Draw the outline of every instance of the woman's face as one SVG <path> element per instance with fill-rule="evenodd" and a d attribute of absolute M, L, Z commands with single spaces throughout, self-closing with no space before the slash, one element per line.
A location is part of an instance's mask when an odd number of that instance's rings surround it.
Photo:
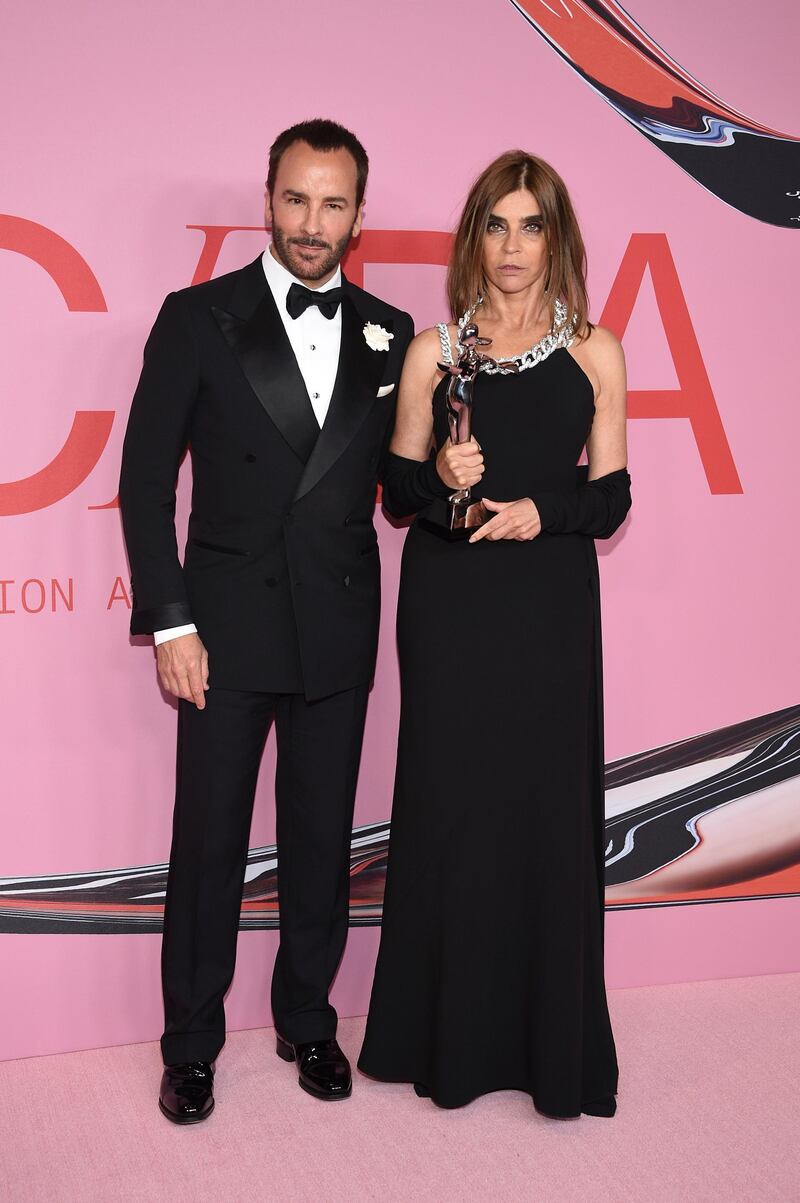
<path fill-rule="evenodd" d="M 547 272 L 548 250 L 539 204 L 535 196 L 529 190 L 519 190 L 506 195 L 495 204 L 488 220 L 484 241 L 484 272 L 489 283 L 506 294 L 520 293 L 539 283 L 543 290 Z"/>

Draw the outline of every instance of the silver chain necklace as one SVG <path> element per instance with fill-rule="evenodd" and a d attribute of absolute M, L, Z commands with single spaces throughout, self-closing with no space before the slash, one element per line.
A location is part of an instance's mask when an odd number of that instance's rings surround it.
<path fill-rule="evenodd" d="M 560 298 L 555 301 L 553 326 L 536 344 L 518 356 L 505 357 L 492 361 L 482 363 L 479 370 L 488 374 L 505 374 L 522 371 L 535 366 L 559 348 L 569 348 L 574 340 L 575 328 L 575 320 L 574 315 L 568 323 L 566 306 Z M 461 350 L 460 336 L 463 329 L 471 323 L 478 308 L 483 302 L 483 297 L 479 296 L 476 302 L 458 321 L 458 332 L 457 349 Z M 503 364 L 516 364 L 516 367 L 504 367 Z"/>

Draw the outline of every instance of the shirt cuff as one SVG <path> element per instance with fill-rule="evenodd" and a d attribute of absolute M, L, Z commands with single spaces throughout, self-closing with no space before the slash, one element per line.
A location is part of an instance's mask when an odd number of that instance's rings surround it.
<path fill-rule="evenodd" d="M 192 623 L 153 632 L 154 644 L 157 646 L 162 643 L 187 634 L 193 633 L 197 633 L 197 627 Z"/>

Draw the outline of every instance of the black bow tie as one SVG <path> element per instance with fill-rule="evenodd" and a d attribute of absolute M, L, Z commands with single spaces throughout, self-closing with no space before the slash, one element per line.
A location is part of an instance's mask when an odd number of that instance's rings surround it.
<path fill-rule="evenodd" d="M 286 307 L 289 314 L 295 320 L 310 306 L 317 305 L 323 316 L 328 319 L 333 319 L 336 313 L 344 293 L 343 288 L 338 287 L 323 291 L 313 290 L 293 282 L 287 294 Z"/>

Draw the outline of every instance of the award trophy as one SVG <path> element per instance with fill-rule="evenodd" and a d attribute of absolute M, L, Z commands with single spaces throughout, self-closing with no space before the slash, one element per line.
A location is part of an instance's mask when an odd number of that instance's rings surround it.
<path fill-rule="evenodd" d="M 475 383 L 482 364 L 487 363 L 496 366 L 496 362 L 476 348 L 491 345 L 492 340 L 480 337 L 478 327 L 471 319 L 471 313 L 460 331 L 458 341 L 462 353 L 455 364 L 437 364 L 440 370 L 450 375 L 446 396 L 447 413 L 451 439 L 454 444 L 467 443 L 471 436 Z M 472 498 L 471 489 L 467 487 L 450 494 L 447 505 L 447 526 L 452 535 L 465 534 L 480 526 L 491 516 L 480 501 Z M 501 370 L 516 370 L 517 365 L 510 363 Z"/>

